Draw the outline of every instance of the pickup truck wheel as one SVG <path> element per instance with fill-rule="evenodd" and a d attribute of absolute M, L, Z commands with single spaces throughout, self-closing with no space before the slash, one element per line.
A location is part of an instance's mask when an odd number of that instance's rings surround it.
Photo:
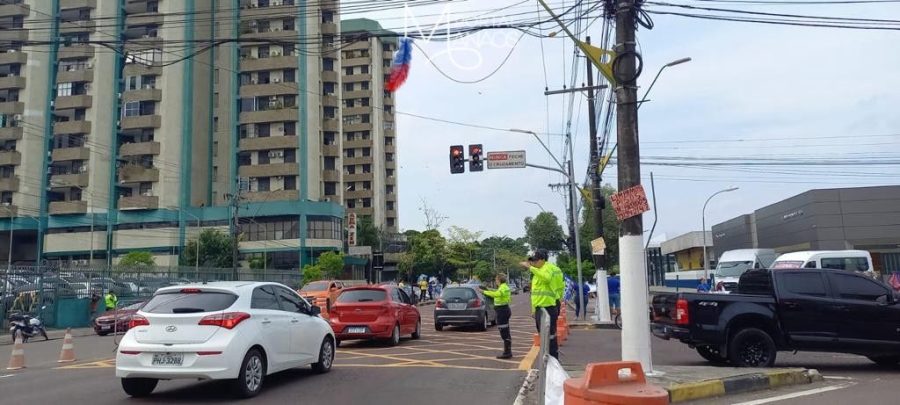
<path fill-rule="evenodd" d="M 726 357 L 722 356 L 719 349 L 714 346 L 697 346 L 696 349 L 699 355 L 711 363 L 715 365 L 723 365 L 727 364 L 728 360 Z"/>
<path fill-rule="evenodd" d="M 773 340 L 765 331 L 755 328 L 747 328 L 740 330 L 734 334 L 729 345 L 729 359 L 734 366 L 741 367 L 770 367 L 774 365 L 777 352 L 777 349 Z"/>
<path fill-rule="evenodd" d="M 900 361 L 900 356 L 867 356 L 869 359 L 878 365 L 884 367 L 895 367 Z"/>

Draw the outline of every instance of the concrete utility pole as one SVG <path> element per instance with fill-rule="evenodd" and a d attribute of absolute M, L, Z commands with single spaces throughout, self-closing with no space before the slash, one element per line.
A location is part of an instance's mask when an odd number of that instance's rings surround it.
<path fill-rule="evenodd" d="M 623 191 L 641 184 L 638 121 L 637 86 L 636 81 L 638 76 L 637 65 L 636 35 L 637 5 L 634 0 L 622 0 L 616 4 L 616 31 L 615 50 L 617 57 L 613 64 L 613 74 L 616 78 L 618 161 L 618 191 Z M 646 372 L 652 372 L 648 306 L 648 288 L 643 245 L 643 223 L 641 214 L 622 221 L 619 241 L 622 294 L 622 360 L 631 361 L 639 361 Z"/>
<path fill-rule="evenodd" d="M 588 166 L 590 171 L 591 191 L 594 212 L 593 233 L 595 237 L 603 237 L 602 207 L 600 200 L 603 198 L 601 188 L 601 180 L 599 172 L 599 141 L 597 137 L 596 108 L 594 88 L 594 68 L 592 63 L 586 63 L 587 71 L 587 86 L 589 122 L 589 148 L 590 162 Z M 587 44 L 591 43 L 590 36 L 585 39 Z"/>
<path fill-rule="evenodd" d="M 243 191 L 243 185 L 241 179 L 237 177 L 237 185 L 235 194 L 226 194 L 226 197 L 230 199 L 230 204 L 232 211 L 232 222 L 231 226 L 232 242 L 233 280 L 237 282 L 238 276 L 238 267 L 239 245 L 238 237 L 240 234 L 240 222 L 239 209 Z"/>

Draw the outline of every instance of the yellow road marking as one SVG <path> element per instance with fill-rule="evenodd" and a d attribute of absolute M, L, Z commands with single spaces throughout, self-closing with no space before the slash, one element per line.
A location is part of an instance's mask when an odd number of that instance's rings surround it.
<path fill-rule="evenodd" d="M 115 359 L 109 359 L 105 360 L 74 364 L 58 367 L 55 369 L 84 369 L 107 368 L 115 368 Z"/>
<path fill-rule="evenodd" d="M 349 352 L 356 355 L 360 355 L 370 357 L 397 361 L 404 362 L 413 362 L 430 365 L 437 367 L 443 367 L 447 366 L 432 361 L 424 360 L 415 360 L 398 357 L 394 356 L 386 355 L 372 354 L 356 352 Z"/>
<path fill-rule="evenodd" d="M 400 367 L 405 368 L 405 367 L 414 368 L 418 367 L 425 368 L 452 368 L 476 370 L 487 371 L 514 371 L 518 372 L 519 370 L 514 369 L 494 368 L 484 367 L 468 366 L 446 365 L 431 365 L 417 364 L 413 362 L 408 362 L 405 364 L 399 364 L 397 363 L 386 365 L 358 364 L 336 364 L 336 366 L 343 367 L 377 368 L 396 368 Z"/>
<path fill-rule="evenodd" d="M 538 346 L 533 346 L 530 350 L 519 364 L 518 370 L 526 371 L 531 368 L 536 358 L 539 353 L 540 349 Z"/>
<path fill-rule="evenodd" d="M 458 352 L 454 351 L 440 350 L 429 350 L 430 353 L 449 354 L 454 354 L 469 357 L 473 360 L 478 359 L 488 360 L 514 364 L 518 362 L 501 359 L 497 359 L 494 357 L 481 356 L 477 355 Z M 471 360 L 469 359 L 449 359 L 452 360 Z M 431 360 L 436 362 L 439 361 L 445 361 L 443 360 Z"/>

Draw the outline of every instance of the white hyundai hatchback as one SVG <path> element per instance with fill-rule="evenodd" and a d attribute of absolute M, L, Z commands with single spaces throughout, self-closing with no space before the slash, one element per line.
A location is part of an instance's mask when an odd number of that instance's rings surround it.
<path fill-rule="evenodd" d="M 265 376 L 287 369 L 309 365 L 319 373 L 329 372 L 335 353 L 335 339 L 330 325 L 319 316 L 319 307 L 310 305 L 295 292 L 282 284 L 262 282 L 213 282 L 215 283 L 182 285 L 162 288 L 132 317 L 129 329 L 119 345 L 116 360 L 116 376 L 120 377 L 124 391 L 134 397 L 148 396 L 154 390 L 159 380 L 180 379 L 231 379 L 237 396 L 250 397 L 260 392 Z"/>

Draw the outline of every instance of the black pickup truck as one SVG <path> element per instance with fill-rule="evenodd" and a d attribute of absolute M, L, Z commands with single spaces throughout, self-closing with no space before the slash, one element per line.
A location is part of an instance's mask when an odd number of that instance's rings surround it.
<path fill-rule="evenodd" d="M 863 355 L 880 365 L 897 365 L 900 361 L 900 300 L 887 285 L 860 273 L 829 269 L 763 270 L 748 270 L 740 279 L 737 293 L 727 294 L 695 293 L 664 293 L 653 296 L 651 330 L 655 336 L 664 339 L 676 339 L 696 349 L 701 356 L 711 362 L 746 367 L 768 367 L 773 365 L 778 351 L 813 351 L 847 353 Z"/>

